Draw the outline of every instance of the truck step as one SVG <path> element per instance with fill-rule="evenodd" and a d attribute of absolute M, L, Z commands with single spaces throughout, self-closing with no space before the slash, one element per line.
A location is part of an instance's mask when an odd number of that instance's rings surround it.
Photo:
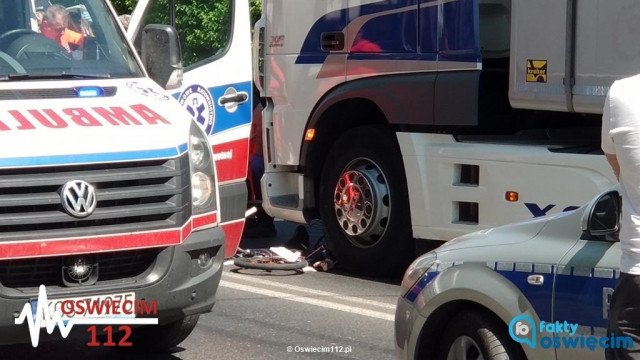
<path fill-rule="evenodd" d="M 287 195 L 283 195 L 271 197 L 269 199 L 272 205 L 277 207 L 286 208 L 294 210 L 301 210 L 301 206 L 302 204 L 298 195 L 296 194 L 289 194 Z"/>

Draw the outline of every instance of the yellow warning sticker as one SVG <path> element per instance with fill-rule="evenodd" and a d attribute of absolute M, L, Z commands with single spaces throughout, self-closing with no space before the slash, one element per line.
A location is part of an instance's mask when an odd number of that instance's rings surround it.
<path fill-rule="evenodd" d="M 547 60 L 527 60 L 527 71 L 526 82 L 532 82 L 547 83 Z"/>

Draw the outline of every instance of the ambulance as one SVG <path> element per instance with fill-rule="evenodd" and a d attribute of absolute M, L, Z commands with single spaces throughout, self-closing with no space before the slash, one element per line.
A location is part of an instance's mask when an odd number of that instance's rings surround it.
<path fill-rule="evenodd" d="M 110 2 L 102 0 L 56 1 L 10 0 L 0 3 L 0 235 L 0 344 L 28 342 L 31 326 L 17 318 L 26 305 L 36 310 L 45 307 L 52 313 L 62 310 L 55 305 L 78 299 L 93 302 L 108 298 L 123 298 L 155 304 L 154 316 L 158 324 L 130 328 L 134 345 L 169 348 L 183 341 L 197 324 L 199 315 L 212 309 L 225 258 L 235 254 L 244 221 L 245 200 L 246 142 L 242 126 L 250 127 L 250 67 L 246 67 L 246 81 L 228 79 L 223 70 L 231 73 L 236 42 L 249 52 L 250 30 L 236 32 L 226 51 L 216 56 L 221 68 L 216 87 L 201 76 L 202 82 L 193 83 L 194 72 L 183 66 L 178 32 L 170 25 L 149 24 L 139 29 L 136 46 L 128 40 Z M 229 12 L 248 22 L 248 5 L 240 1 Z M 60 333 L 41 330 L 42 339 L 60 339 Z M 45 286 L 48 304 L 39 303 L 41 286 Z M 227 129 L 224 139 L 215 135 Z M 100 325 L 109 319 L 94 319 Z"/>

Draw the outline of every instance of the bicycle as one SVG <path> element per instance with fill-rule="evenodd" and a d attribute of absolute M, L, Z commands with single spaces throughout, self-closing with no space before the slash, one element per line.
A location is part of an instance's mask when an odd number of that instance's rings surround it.
<path fill-rule="evenodd" d="M 242 249 L 238 249 L 239 256 L 235 257 L 233 262 L 235 266 L 248 269 L 259 269 L 268 271 L 277 270 L 299 270 L 309 265 L 308 264 L 307 260 L 300 256 L 294 259 L 289 253 L 288 256 L 282 256 L 283 250 L 261 249 L 250 249 L 246 250 Z M 282 248 L 283 249 L 290 252 L 289 250 Z"/>

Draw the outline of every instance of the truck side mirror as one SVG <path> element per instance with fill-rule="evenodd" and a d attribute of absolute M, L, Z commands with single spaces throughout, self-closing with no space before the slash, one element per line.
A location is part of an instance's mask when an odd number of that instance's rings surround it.
<path fill-rule="evenodd" d="M 183 74 L 182 59 L 180 45 L 176 30 L 172 26 L 155 24 L 146 25 L 142 31 L 141 46 L 141 57 L 144 65 L 151 79 L 167 90 L 179 88 L 182 84 Z"/>

